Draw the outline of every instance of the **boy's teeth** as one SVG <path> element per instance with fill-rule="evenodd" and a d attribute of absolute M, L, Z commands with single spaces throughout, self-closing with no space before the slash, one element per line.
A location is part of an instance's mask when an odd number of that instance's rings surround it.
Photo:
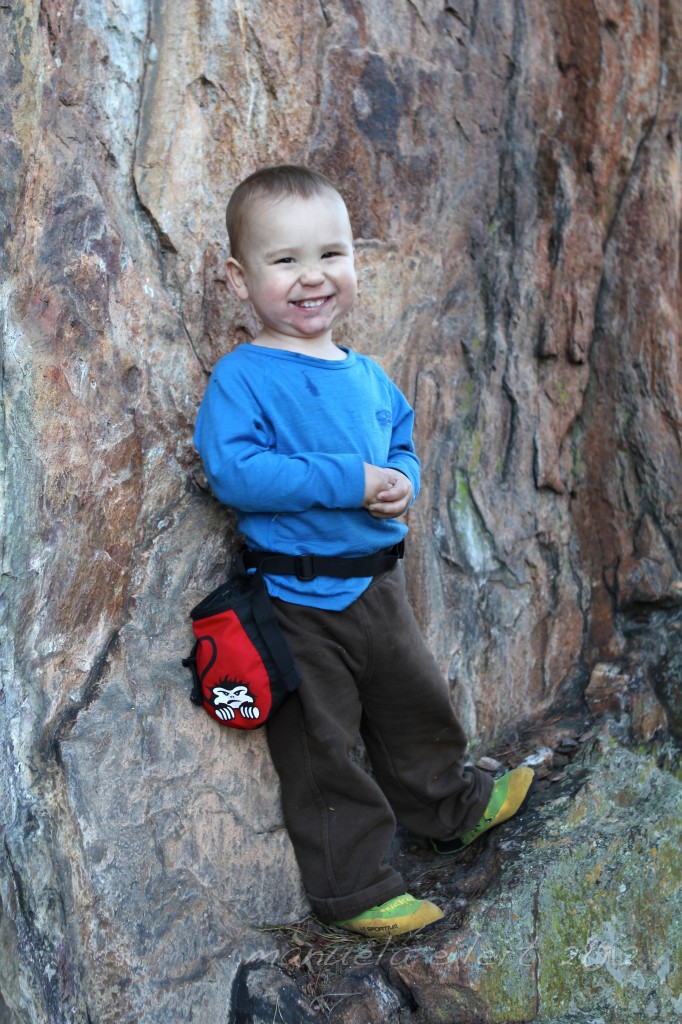
<path fill-rule="evenodd" d="M 306 300 L 296 303 L 300 306 L 304 308 L 312 308 L 321 305 L 325 301 L 324 298 L 314 300 Z"/>

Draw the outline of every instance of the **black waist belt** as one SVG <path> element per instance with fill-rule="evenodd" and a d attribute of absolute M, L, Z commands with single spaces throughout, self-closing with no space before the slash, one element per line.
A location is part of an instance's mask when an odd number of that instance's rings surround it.
<path fill-rule="evenodd" d="M 309 581 L 318 576 L 325 576 L 339 578 L 366 577 L 375 576 L 392 569 L 404 553 L 404 540 L 392 547 L 380 551 L 373 555 L 355 558 L 331 557 L 312 555 L 291 556 L 275 552 L 261 551 L 254 551 L 244 548 L 237 556 L 237 571 L 256 569 L 264 574 L 285 575 L 295 575 L 300 581 Z"/>

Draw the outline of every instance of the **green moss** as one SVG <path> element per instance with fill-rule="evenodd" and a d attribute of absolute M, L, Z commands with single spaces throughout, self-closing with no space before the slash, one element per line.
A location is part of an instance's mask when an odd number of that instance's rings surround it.
<path fill-rule="evenodd" d="M 444 970 L 454 970 L 449 982 L 472 989 L 492 1024 L 526 1020 L 549 1021 L 565 1015 L 597 1013 L 609 1024 L 622 1020 L 672 1019 L 682 991 L 682 966 L 676 952 L 682 945 L 682 862 L 679 782 L 670 774 L 659 771 L 652 759 L 639 757 L 604 740 L 604 753 L 576 792 L 557 801 L 546 817 L 546 827 L 521 847 L 507 863 L 496 890 L 490 892 L 473 908 L 465 931 L 453 940 Z"/>
<path fill-rule="evenodd" d="M 472 377 L 468 377 L 463 385 L 458 388 L 458 414 L 460 418 L 466 420 L 475 409 L 478 396 L 478 386 L 476 380 Z"/>
<path fill-rule="evenodd" d="M 665 982 L 669 990 L 679 999 L 682 994 L 682 962 L 679 957 L 667 974 L 663 963 L 659 969 L 665 976 Z M 679 943 L 677 948 L 680 948 Z"/>
<path fill-rule="evenodd" d="M 533 894 L 526 891 L 499 901 L 489 910 L 477 941 L 470 951 L 468 973 L 473 988 L 489 1009 L 491 1023 L 533 1019 L 535 1008 L 537 955 L 533 932 Z"/>
<path fill-rule="evenodd" d="M 554 1011 L 569 1009 L 577 990 L 589 998 L 595 997 L 594 975 L 585 967 L 585 959 L 594 955 L 594 942 L 592 937 L 599 932 L 604 913 L 613 909 L 605 905 L 600 879 L 604 869 L 584 843 L 571 851 L 570 858 L 556 865 L 553 874 L 544 887 L 540 902 L 541 930 L 538 940 L 543 969 L 540 979 L 539 992 L 541 1005 Z"/>
<path fill-rule="evenodd" d="M 557 394 L 560 400 L 560 401 L 564 402 L 568 399 L 569 395 L 568 389 L 562 381 L 558 380 L 555 384 Z"/>
<path fill-rule="evenodd" d="M 637 804 L 653 804 L 657 794 L 652 794 L 652 764 L 648 762 L 626 780 L 617 775 L 619 799 L 609 810 L 608 791 L 591 792 L 574 824 L 586 820 L 604 824 L 596 827 L 592 838 L 576 845 L 569 858 L 558 859 L 552 864 L 541 893 L 538 910 L 541 927 L 538 944 L 542 968 L 539 987 L 540 1005 L 546 1011 L 589 1010 L 602 1003 L 633 1013 L 638 1005 L 643 1010 L 648 990 L 656 986 L 663 1003 L 679 996 L 679 980 L 671 974 L 663 986 L 658 975 L 668 956 L 671 962 L 679 945 L 678 924 L 682 855 L 679 842 L 680 821 L 673 816 L 656 821 L 656 833 L 662 837 L 659 846 L 652 843 L 651 822 L 644 807 L 638 825 Z M 628 829 L 615 829 L 619 807 L 636 823 Z"/>
<path fill-rule="evenodd" d="M 463 558 L 472 572 L 476 573 L 489 571 L 496 566 L 497 562 L 490 538 L 473 498 L 467 477 L 463 472 L 457 471 L 455 475 L 455 492 L 451 500 L 451 521 L 459 549 Z"/>
<path fill-rule="evenodd" d="M 471 501 L 471 494 L 468 482 L 464 474 L 458 471 L 455 476 L 455 488 L 454 503 L 455 511 L 458 516 L 463 518 L 467 514 Z"/>
<path fill-rule="evenodd" d="M 480 431 L 477 431 L 473 436 L 472 440 L 471 451 L 469 462 L 470 471 L 473 473 L 479 468 L 481 460 L 483 444 Z"/>

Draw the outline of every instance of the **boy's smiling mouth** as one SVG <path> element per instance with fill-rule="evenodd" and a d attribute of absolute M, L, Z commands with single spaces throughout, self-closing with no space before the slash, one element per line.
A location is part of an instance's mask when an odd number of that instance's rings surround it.
<path fill-rule="evenodd" d="M 315 299 L 297 300 L 292 300 L 292 304 L 300 308 L 309 309 L 318 308 L 328 301 L 329 295 Z"/>

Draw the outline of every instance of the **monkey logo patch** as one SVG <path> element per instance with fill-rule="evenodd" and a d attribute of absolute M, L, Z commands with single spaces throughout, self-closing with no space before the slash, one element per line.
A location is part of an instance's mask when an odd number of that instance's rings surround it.
<path fill-rule="evenodd" d="M 245 685 L 225 677 L 211 692 L 211 704 L 217 717 L 223 721 L 232 721 L 238 712 L 244 719 L 257 720 L 260 716 L 260 711 L 256 704 L 253 696 Z"/>

